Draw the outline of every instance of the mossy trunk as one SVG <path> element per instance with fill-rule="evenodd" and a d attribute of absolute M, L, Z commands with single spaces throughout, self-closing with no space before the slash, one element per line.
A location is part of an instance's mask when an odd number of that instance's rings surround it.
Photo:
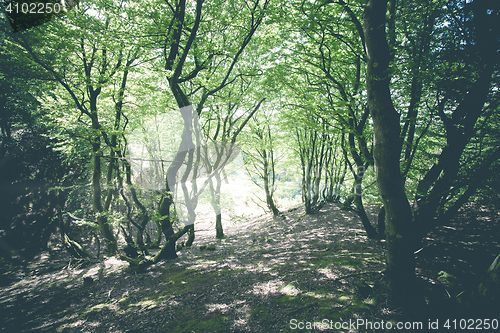
<path fill-rule="evenodd" d="M 194 224 L 189 226 L 188 239 L 186 243 L 186 247 L 191 247 L 194 241 L 195 237 L 195 233 Z"/>
<path fill-rule="evenodd" d="M 63 238 L 64 239 L 63 243 L 65 247 L 72 256 L 78 259 L 93 259 L 92 255 L 86 250 L 77 242 L 72 240 L 65 234 L 64 233 Z"/>
<path fill-rule="evenodd" d="M 168 239 L 160 251 L 154 258 L 153 262 L 156 263 L 162 260 L 174 259 L 178 257 L 176 253 L 176 249 L 175 247 L 176 243 L 176 239 L 175 241 L 172 239 Z"/>
<path fill-rule="evenodd" d="M 157 262 L 162 259 L 171 259 L 177 257 L 176 252 L 175 245 L 176 239 L 174 239 L 174 233 L 170 217 L 170 208 L 173 203 L 172 194 L 167 185 L 167 188 L 161 199 L 158 210 L 160 215 L 162 218 L 160 223 L 162 232 L 165 236 L 166 242 L 159 253 L 155 257 L 154 262 Z"/>
<path fill-rule="evenodd" d="M 74 257 L 78 259 L 93 259 L 92 255 L 86 250 L 76 241 L 70 239 L 66 232 L 66 226 L 64 222 L 60 208 L 58 208 L 57 214 L 59 222 L 59 230 L 61 238 L 61 242 L 68 252 Z"/>
<path fill-rule="evenodd" d="M 154 257 L 153 262 L 156 263 L 164 259 L 168 260 L 169 259 L 174 259 L 178 257 L 176 253 L 176 241 L 187 232 L 188 232 L 191 226 L 185 226 L 185 227 L 176 233 L 171 235 L 172 236 L 168 237 L 166 242 L 158 254 Z"/>
<path fill-rule="evenodd" d="M 489 268 L 484 279 L 478 288 L 479 295 L 486 303 L 491 304 L 498 304 L 500 300 L 500 255 L 498 255 Z"/>
<path fill-rule="evenodd" d="M 181 98 L 182 99 L 186 98 L 185 104 L 187 108 L 181 108 L 181 113 L 184 123 L 184 128 L 181 143 L 178 151 L 173 161 L 167 170 L 165 182 L 166 187 L 158 206 L 158 212 L 161 217 L 160 222 L 163 235 L 164 234 L 166 242 L 158 254 L 154 257 L 154 263 L 162 259 L 171 259 L 177 257 L 176 250 L 176 243 L 177 239 L 187 232 L 189 228 L 188 226 L 184 227 L 181 231 L 174 233 L 172 221 L 171 220 L 170 209 L 173 203 L 173 192 L 175 189 L 175 185 L 177 178 L 177 174 L 185 159 L 188 152 L 186 148 L 192 146 L 192 126 L 191 121 L 192 111 L 192 107 L 188 107 L 187 97 L 183 94 L 181 90 L 174 90 L 174 95 L 176 99 Z M 178 100 L 179 107 L 182 107 L 181 101 Z"/>
<path fill-rule="evenodd" d="M 134 203 L 140 210 L 140 219 L 141 221 L 139 225 L 136 225 L 137 230 L 136 239 L 136 243 L 139 247 L 143 253 L 148 253 L 147 249 L 144 243 L 144 231 L 146 227 L 150 220 L 150 218 L 146 208 L 140 201 L 137 194 L 135 187 L 133 186 L 131 174 L 132 174 L 131 170 L 131 166 L 129 162 L 125 160 L 124 162 L 125 166 L 126 174 L 126 182 L 129 187 L 132 197 Z"/>
<path fill-rule="evenodd" d="M 368 56 L 367 73 L 367 88 L 368 106 L 373 120 L 374 136 L 374 154 L 375 168 L 379 192 L 385 208 L 386 242 L 386 270 L 390 283 L 392 300 L 398 305 L 407 306 L 416 306 L 415 281 L 415 256 L 413 252 L 412 217 L 412 211 L 406 196 L 403 177 L 401 175 L 399 160 L 403 141 L 399 138 L 400 128 L 400 117 L 393 105 L 389 86 L 390 82 L 390 75 L 389 64 L 391 60 L 391 54 L 385 33 L 386 24 L 387 0 L 369 0 L 364 10 L 364 27 L 366 46 Z"/>
<path fill-rule="evenodd" d="M 160 221 L 162 233 L 165 235 L 166 242 L 158 254 L 154 257 L 153 262 L 158 262 L 164 259 L 172 259 L 177 258 L 176 249 L 176 241 L 186 233 L 192 226 L 194 229 L 194 225 L 188 225 L 183 228 L 176 233 L 174 232 L 172 223 L 171 218 L 170 209 L 173 201 L 172 193 L 167 183 L 166 191 L 161 198 L 158 210 L 159 213 L 162 218 Z"/>

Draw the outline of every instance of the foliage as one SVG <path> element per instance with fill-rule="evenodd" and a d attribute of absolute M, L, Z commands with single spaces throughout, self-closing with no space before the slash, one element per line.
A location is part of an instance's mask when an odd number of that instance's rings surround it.
<path fill-rule="evenodd" d="M 363 207 L 367 203 L 384 203 L 387 238 L 387 267 L 398 263 L 414 276 L 414 251 L 429 230 L 448 222 L 467 202 L 476 201 L 498 209 L 500 163 L 499 132 L 499 5 L 491 0 L 442 0 L 419 2 L 404 0 L 345 0 L 309 1 L 249 0 L 145 1 L 83 0 L 65 16 L 25 31 L 10 33 L 6 18 L 1 18 L 0 63 L 0 197 L 2 249 L 34 253 L 44 247 L 53 232 L 72 225 L 88 232 L 98 228 L 110 255 L 124 249 L 132 266 L 142 268 L 161 259 L 176 257 L 175 242 L 186 233 L 194 241 L 194 227 L 181 227 L 182 218 L 194 223 L 199 199 L 209 199 L 216 216 L 217 237 L 222 238 L 221 205 L 231 206 L 234 200 L 220 195 L 224 174 L 219 171 L 241 146 L 247 173 L 262 190 L 254 193 L 277 216 L 284 196 L 290 201 L 301 196 L 308 213 L 316 212 L 329 200 L 354 209 L 371 238 L 378 235 Z M 380 10 L 376 30 L 366 30 L 372 7 Z M 148 247 L 155 230 L 158 255 L 150 261 Z M 72 232 L 60 230 L 63 243 L 72 244 Z M 196 117 L 183 117 L 179 110 L 192 106 Z M 230 219 L 246 219 L 232 207 L 228 208 Z M 189 214 L 174 206 L 183 197 Z M 368 46 L 372 31 L 384 35 Z M 202 137 L 188 135 L 191 128 L 200 129 Z M 385 105 L 377 104 L 375 96 L 385 96 Z M 382 46 L 382 56 L 373 61 Z"/>

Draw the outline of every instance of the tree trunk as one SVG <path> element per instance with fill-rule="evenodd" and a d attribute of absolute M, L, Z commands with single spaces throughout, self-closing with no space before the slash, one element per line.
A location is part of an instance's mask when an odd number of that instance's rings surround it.
<path fill-rule="evenodd" d="M 390 92 L 390 73 L 389 66 L 391 59 L 391 52 L 387 42 L 385 28 L 386 22 L 387 0 L 369 0 L 364 10 L 364 30 L 368 56 L 367 75 L 367 83 L 368 105 L 373 120 L 374 132 L 374 158 L 377 183 L 386 213 L 385 223 L 386 227 L 386 270 L 390 283 L 392 300 L 401 305 L 414 305 L 415 296 L 412 292 L 415 288 L 415 258 L 412 245 L 412 211 L 406 196 L 403 177 L 401 175 L 399 162 L 402 145 L 399 135 L 400 131 L 399 116 L 393 105 Z"/>
<path fill-rule="evenodd" d="M 341 207 L 341 210 L 351 210 L 352 206 L 351 208 L 352 203 L 354 200 L 354 195 L 352 194 L 350 194 L 345 200 Z"/>
<path fill-rule="evenodd" d="M 107 216 L 103 210 L 101 199 L 102 194 L 100 181 L 101 177 L 101 166 L 100 137 L 96 137 L 92 143 L 93 153 L 93 163 L 94 161 L 93 170 L 92 182 L 93 188 L 93 209 L 97 216 L 97 220 L 102 234 L 106 242 L 107 249 L 108 255 L 114 255 L 118 250 L 117 241 L 107 220 Z"/>
<path fill-rule="evenodd" d="M 383 205 L 382 205 L 378 214 L 378 232 L 379 236 L 381 239 L 385 239 L 385 209 Z"/>
<path fill-rule="evenodd" d="M 172 195 L 167 183 L 167 188 L 160 201 L 159 208 L 158 210 L 161 217 L 161 228 L 162 232 L 165 236 L 166 242 L 161 250 L 155 257 L 154 261 L 156 262 L 162 259 L 169 259 L 176 258 L 175 240 L 172 238 L 174 234 L 172 224 L 170 218 L 170 206 L 173 204 Z"/>
<path fill-rule="evenodd" d="M 177 258 L 175 242 L 176 243 L 177 239 L 187 232 L 190 226 L 183 227 L 185 228 L 175 234 L 170 216 L 170 208 L 173 203 L 173 192 L 175 189 L 175 185 L 178 171 L 182 165 L 189 150 L 193 145 L 191 136 L 192 134 L 192 112 L 193 110 L 191 106 L 186 106 L 185 108 L 181 108 L 181 116 L 183 117 L 184 125 L 180 147 L 173 161 L 167 170 L 165 182 L 166 187 L 161 199 L 160 200 L 158 211 L 160 216 L 162 217 L 160 221 L 162 231 L 165 236 L 166 242 L 160 252 L 154 257 L 154 262 L 157 262 L 162 259 L 168 259 Z M 182 91 L 173 89 L 176 97 L 181 96 L 180 99 L 186 98 Z"/>
<path fill-rule="evenodd" d="M 278 216 L 280 213 L 274 202 L 274 200 L 272 194 L 273 190 L 270 188 L 269 181 L 269 176 L 274 177 L 274 173 L 271 174 L 271 173 L 268 167 L 267 156 L 265 153 L 264 158 L 264 189 L 266 197 L 266 203 L 268 207 L 272 212 L 274 216 Z"/>
<path fill-rule="evenodd" d="M 174 241 L 175 240 L 169 238 L 161 249 L 159 253 L 154 257 L 153 262 L 156 263 L 164 259 L 166 260 L 170 259 L 174 259 L 178 257 L 176 253 L 175 244 L 176 246 L 176 240 Z"/>
<path fill-rule="evenodd" d="M 161 223 L 158 221 L 156 221 L 157 229 L 157 237 L 155 243 L 156 246 L 159 246 L 162 240 L 162 236 Z"/>
<path fill-rule="evenodd" d="M 221 214 L 220 200 L 221 180 L 220 173 L 215 171 L 214 177 L 216 181 L 216 186 L 214 187 L 212 179 L 209 180 L 209 184 L 211 193 L 212 193 L 212 197 L 211 204 L 214 210 L 216 217 L 216 238 L 219 239 L 225 238 L 224 237 Z M 209 170 L 212 171 L 212 169 Z"/>
<path fill-rule="evenodd" d="M 188 239 L 186 243 L 186 247 L 191 247 L 194 241 L 195 237 L 195 233 L 194 224 L 191 224 L 189 228 L 189 232 Z"/>
<path fill-rule="evenodd" d="M 154 257 L 153 262 L 156 263 L 164 259 L 173 259 L 177 258 L 176 249 L 176 241 L 186 233 L 188 232 L 191 226 L 186 226 L 174 234 L 172 230 L 171 236 L 166 237 L 166 242 L 158 254 Z"/>
<path fill-rule="evenodd" d="M 358 177 L 360 178 L 356 178 L 356 183 L 354 201 L 356 207 L 355 211 L 360 218 L 362 222 L 364 228 L 367 233 L 368 238 L 373 239 L 377 237 L 377 231 L 372 225 L 366 213 L 362 200 L 362 187 L 361 189 L 362 181 L 362 177 Z"/>
<path fill-rule="evenodd" d="M 280 213 L 279 209 L 276 206 L 274 202 L 273 197 L 268 193 L 270 192 L 266 192 L 266 199 L 267 205 L 270 209 L 272 212 L 274 216 L 278 216 Z"/>
<path fill-rule="evenodd" d="M 221 218 L 221 213 L 217 214 L 216 215 L 216 238 L 218 239 L 222 239 L 225 237 L 224 235 L 222 223 Z"/>
<path fill-rule="evenodd" d="M 146 207 L 140 202 L 135 188 L 133 185 L 131 175 L 131 167 L 130 163 L 126 160 L 124 160 L 126 176 L 126 182 L 129 187 L 132 197 L 135 204 L 141 211 L 140 216 L 141 221 L 139 225 L 136 225 L 137 231 L 136 239 L 136 243 L 143 252 L 144 253 L 148 252 L 146 247 L 144 244 L 143 237 L 144 231 L 150 219 Z"/>
<path fill-rule="evenodd" d="M 74 257 L 78 259 L 93 259 L 92 255 L 87 251 L 77 242 L 69 238 L 66 232 L 66 227 L 63 219 L 62 214 L 60 207 L 57 207 L 57 215 L 59 224 L 59 228 L 61 239 L 63 245 L 70 254 Z"/>

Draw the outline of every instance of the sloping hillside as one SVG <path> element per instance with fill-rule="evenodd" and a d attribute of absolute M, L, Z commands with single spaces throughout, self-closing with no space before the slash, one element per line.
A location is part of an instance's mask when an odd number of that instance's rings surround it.
<path fill-rule="evenodd" d="M 226 239 L 216 242 L 212 230 L 199 230 L 194 248 L 180 250 L 178 259 L 158 264 L 141 273 L 127 272 L 125 263 L 114 258 L 108 258 L 100 264 L 77 268 L 61 250 L 43 255 L 34 265 L 32 273 L 0 291 L 0 304 L 4 332 L 44 331 L 51 332 L 278 332 L 295 331 L 309 324 L 321 329 L 333 328 L 343 332 L 372 331 L 365 326 L 352 324 L 386 323 L 389 319 L 395 323 L 403 318 L 384 301 L 383 254 L 383 242 L 368 240 L 355 213 L 341 211 L 336 204 L 328 204 L 316 215 L 305 215 L 300 207 L 289 210 L 280 218 L 263 216 L 256 220 L 226 226 Z M 436 284 L 435 294 L 444 290 L 432 271 L 426 271 L 429 280 Z M 426 246 L 427 255 L 436 248 Z M 372 215 L 377 207 L 369 207 Z M 442 264 L 437 269 L 444 270 Z"/>

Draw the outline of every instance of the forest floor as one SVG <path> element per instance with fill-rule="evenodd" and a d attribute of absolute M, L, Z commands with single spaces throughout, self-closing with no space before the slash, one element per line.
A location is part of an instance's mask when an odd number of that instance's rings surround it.
<path fill-rule="evenodd" d="M 215 241 L 214 230 L 199 229 L 193 248 L 178 251 L 179 258 L 154 265 L 141 273 L 128 271 L 126 263 L 113 257 L 85 267 L 75 266 L 65 251 L 58 249 L 43 253 L 22 270 L 9 269 L 9 283 L 0 285 L 0 331 L 5 332 L 268 332 L 305 331 L 297 329 L 317 321 L 315 329 L 342 332 L 384 332 L 353 324 L 370 322 L 376 327 L 382 323 L 404 321 L 404 317 L 383 300 L 384 242 L 368 239 L 358 217 L 352 212 L 341 211 L 337 204 L 327 204 L 317 214 L 305 215 L 302 206 L 290 209 L 277 219 L 267 215 L 248 221 L 225 226 L 226 239 Z M 478 282 L 481 275 L 500 251 L 500 217 L 498 213 L 471 207 L 450 225 L 436 230 L 424 242 L 422 250 L 417 253 L 418 275 L 427 287 L 426 298 L 439 301 L 455 295 L 468 286 Z M 372 221 L 376 220 L 377 207 L 369 206 L 367 210 Z"/>

